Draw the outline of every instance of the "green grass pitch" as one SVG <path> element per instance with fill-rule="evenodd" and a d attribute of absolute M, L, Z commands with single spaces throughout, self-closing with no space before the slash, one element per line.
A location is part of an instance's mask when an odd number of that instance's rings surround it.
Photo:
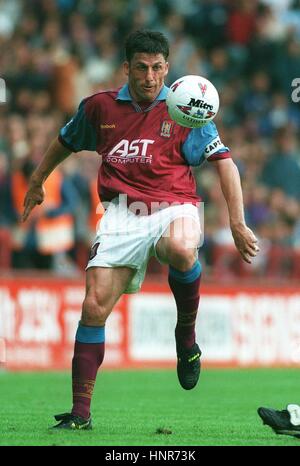
<path fill-rule="evenodd" d="M 97 445 L 111 446 L 156 445 L 167 446 L 210 445 L 214 446 L 227 445 L 261 445 L 300 446 L 300 440 L 285 436 L 276 436 L 268 427 L 263 425 L 256 412 L 260 405 L 283 409 L 289 402 L 300 403 L 299 369 L 208 369 L 204 368 L 198 385 L 195 390 L 185 391 L 178 384 L 175 370 L 112 371 L 104 370 L 99 373 L 95 389 L 92 410 L 94 429 L 90 431 L 67 432 L 48 429 L 54 424 L 53 414 L 69 411 L 71 402 L 70 373 L 0 373 L 0 394 L 1 404 L 0 445 Z M 156 429 L 170 429 L 172 434 L 158 434 Z"/>

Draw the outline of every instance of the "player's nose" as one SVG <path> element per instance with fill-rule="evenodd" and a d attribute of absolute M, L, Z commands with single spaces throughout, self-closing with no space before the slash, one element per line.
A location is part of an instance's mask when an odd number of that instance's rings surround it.
<path fill-rule="evenodd" d="M 149 67 L 147 70 L 146 75 L 146 81 L 149 82 L 153 82 L 154 80 L 154 74 L 153 70 Z"/>

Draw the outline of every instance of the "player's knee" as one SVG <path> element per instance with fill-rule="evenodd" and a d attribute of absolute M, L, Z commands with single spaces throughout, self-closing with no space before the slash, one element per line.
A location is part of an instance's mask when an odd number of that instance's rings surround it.
<path fill-rule="evenodd" d="M 185 272 L 191 269 L 195 263 L 197 256 L 197 249 L 191 246 L 188 242 L 183 241 L 181 242 L 177 241 L 173 241 L 170 245 L 169 260 L 169 264 L 175 268 L 180 271 Z"/>
<path fill-rule="evenodd" d="M 96 293 L 88 294 L 83 302 L 82 313 L 81 321 L 83 325 L 94 325 L 101 326 L 105 325 L 106 320 L 110 312 L 104 304 L 101 295 Z"/>

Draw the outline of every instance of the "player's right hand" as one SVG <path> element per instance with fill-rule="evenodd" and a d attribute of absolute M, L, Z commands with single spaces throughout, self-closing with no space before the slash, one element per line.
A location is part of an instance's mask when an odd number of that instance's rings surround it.
<path fill-rule="evenodd" d="M 43 186 L 41 185 L 31 184 L 25 196 L 24 202 L 23 204 L 24 208 L 23 213 L 21 218 L 22 222 L 25 222 L 33 209 L 36 205 L 40 205 L 44 200 L 45 194 L 45 190 Z"/>

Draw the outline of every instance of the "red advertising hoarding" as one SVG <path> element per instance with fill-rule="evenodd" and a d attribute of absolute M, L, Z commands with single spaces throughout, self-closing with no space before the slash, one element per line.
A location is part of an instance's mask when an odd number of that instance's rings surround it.
<path fill-rule="evenodd" d="M 203 363 L 207 365 L 222 366 L 300 366 L 300 290 L 296 287 L 245 287 L 213 286 L 203 285 L 201 291 L 201 296 L 197 327 L 198 342 L 203 352 Z M 71 364 L 75 332 L 80 318 L 81 306 L 84 296 L 84 283 L 80 281 L 58 279 L 18 278 L 0 280 L 0 356 L 1 366 L 9 370 L 46 370 L 69 369 Z M 124 295 L 117 304 L 106 325 L 106 345 L 105 366 L 118 368 L 174 365 L 175 359 L 174 329 L 176 322 L 176 312 L 175 303 L 167 285 L 145 283 L 141 292 L 133 295 Z"/>

